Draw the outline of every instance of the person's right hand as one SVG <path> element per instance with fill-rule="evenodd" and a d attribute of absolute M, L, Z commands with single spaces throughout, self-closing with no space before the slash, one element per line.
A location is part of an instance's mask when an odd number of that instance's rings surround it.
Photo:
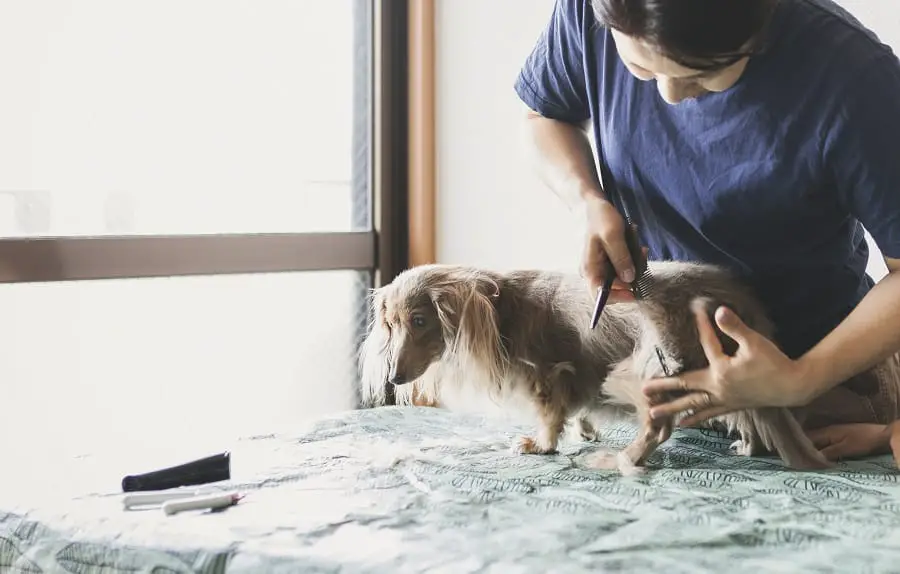
<path fill-rule="evenodd" d="M 890 433 L 889 445 L 898 468 L 900 468 L 900 420 L 897 420 L 888 425 Z"/>
<path fill-rule="evenodd" d="M 828 460 L 834 461 L 847 458 L 856 458 L 884 454 L 891 451 L 892 425 L 856 423 L 830 426 L 807 432 L 809 438 Z"/>
<path fill-rule="evenodd" d="M 617 272 L 617 279 L 613 282 L 608 304 L 634 300 L 630 285 L 635 277 L 635 266 L 630 255 L 625 236 L 625 221 L 613 204 L 598 195 L 589 196 L 585 199 L 586 221 L 586 234 L 582 262 L 582 274 L 588 282 L 592 292 L 596 293 L 603 283 L 605 278 L 608 256 Z"/>

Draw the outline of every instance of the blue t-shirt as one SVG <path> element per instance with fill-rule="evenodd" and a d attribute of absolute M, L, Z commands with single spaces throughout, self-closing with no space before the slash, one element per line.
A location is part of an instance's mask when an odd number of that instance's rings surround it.
<path fill-rule="evenodd" d="M 704 261 L 727 266 L 748 281 L 767 305 L 778 328 L 776 339 L 793 358 L 807 351 L 845 318 L 874 284 L 866 272 L 868 253 L 863 227 L 870 232 L 886 257 L 900 258 L 900 63 L 892 51 L 845 11 L 827 0 L 781 0 L 774 16 L 763 53 L 752 58 L 738 82 L 728 90 L 670 106 L 661 99 L 654 81 L 638 80 L 623 66 L 609 31 L 596 20 L 589 0 L 558 0 L 550 20 L 516 80 L 515 90 L 525 103 L 546 117 L 573 122 L 591 122 L 599 149 L 653 259 Z"/>

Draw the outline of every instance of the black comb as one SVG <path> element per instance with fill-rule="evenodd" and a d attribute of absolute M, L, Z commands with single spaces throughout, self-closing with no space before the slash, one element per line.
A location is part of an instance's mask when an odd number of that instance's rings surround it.
<path fill-rule="evenodd" d="M 608 257 L 605 264 L 605 277 L 596 301 L 593 314 L 591 321 L 591 329 L 594 329 L 599 321 L 600 316 L 607 303 L 612 288 L 612 284 L 616 277 L 616 271 L 610 259 Z M 643 261 L 643 255 L 639 246 L 639 241 L 634 227 L 628 224 L 625 235 L 626 243 L 632 261 L 637 264 Z M 649 281 L 646 281 L 646 285 L 642 288 L 645 293 L 650 289 Z M 633 290 L 638 279 L 643 276 L 637 273 L 635 281 L 632 285 Z"/>

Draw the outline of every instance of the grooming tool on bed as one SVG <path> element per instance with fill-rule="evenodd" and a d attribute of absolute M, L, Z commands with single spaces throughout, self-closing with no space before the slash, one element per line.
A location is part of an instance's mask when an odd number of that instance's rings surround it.
<path fill-rule="evenodd" d="M 194 490 L 177 490 L 173 491 L 169 491 L 138 493 L 140 494 L 130 494 L 123 497 L 122 501 L 125 508 L 129 510 L 136 507 L 147 506 L 159 506 L 171 500 L 184 499 L 208 495 L 209 492 Z"/>
<path fill-rule="evenodd" d="M 190 498 L 169 500 L 162 505 L 163 512 L 167 515 L 172 515 L 180 512 L 194 510 L 219 510 L 236 505 L 244 496 L 236 492 L 227 492 L 219 494 L 213 494 Z"/>
<path fill-rule="evenodd" d="M 212 510 L 217 510 L 237 504 L 244 496 L 234 491 L 217 492 L 213 491 L 186 490 L 182 491 L 167 491 L 126 495 L 123 499 L 123 504 L 126 510 L 144 506 L 155 507 L 160 507 L 167 516 L 183 511 L 205 509 Z"/>
<path fill-rule="evenodd" d="M 147 491 L 154 491 L 180 487 L 205 484 L 230 479 L 231 472 L 230 463 L 230 451 L 221 453 L 182 464 L 146 473 L 126 476 L 122 481 L 122 492 Z"/>

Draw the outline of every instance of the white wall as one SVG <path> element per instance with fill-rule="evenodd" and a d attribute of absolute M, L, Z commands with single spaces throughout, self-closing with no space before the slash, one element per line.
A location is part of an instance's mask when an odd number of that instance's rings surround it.
<path fill-rule="evenodd" d="M 438 258 L 441 262 L 478 264 L 498 267 L 533 266 L 577 270 L 582 240 L 579 220 L 533 176 L 522 155 L 518 138 L 521 106 L 511 84 L 551 12 L 554 0 L 437 0 L 437 143 L 438 157 L 437 240 Z M 900 13 L 892 0 L 843 0 L 842 4 L 890 44 L 900 49 Z M 879 279 L 886 271 L 878 252 L 870 262 L 870 274 Z"/>
<path fill-rule="evenodd" d="M 438 195 L 437 199 L 438 257 L 441 262 L 461 262 L 502 267 L 534 265 L 568 268 L 577 265 L 580 232 L 573 222 L 577 221 L 552 194 L 535 179 L 524 164 L 518 137 L 521 107 L 512 85 L 521 65 L 550 14 L 553 0 L 438 0 L 437 5 L 437 58 L 436 87 Z"/>

